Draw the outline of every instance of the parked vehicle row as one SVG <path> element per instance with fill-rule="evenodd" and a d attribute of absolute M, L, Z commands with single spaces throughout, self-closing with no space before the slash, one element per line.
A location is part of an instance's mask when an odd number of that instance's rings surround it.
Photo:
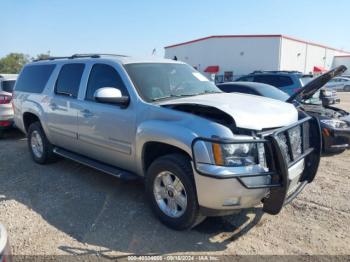
<path fill-rule="evenodd" d="M 270 85 L 260 83 L 248 82 L 230 82 L 217 85 L 222 91 L 230 93 L 235 92 L 267 97 L 295 104 L 296 107 L 319 119 L 322 130 L 323 151 L 327 153 L 339 153 L 350 147 L 350 114 L 347 112 L 338 108 L 327 105 L 321 100 L 324 98 L 324 94 L 320 90 L 326 83 L 331 81 L 334 76 L 334 72 L 340 71 L 345 71 L 346 67 L 341 67 L 325 74 L 311 81 L 295 94 L 291 96 L 275 87 Z"/>
<path fill-rule="evenodd" d="M 185 63 L 162 59 L 145 60 L 122 56 L 76 55 L 65 58 L 51 58 L 30 63 L 23 68 L 16 83 L 13 102 L 16 126 L 26 133 L 28 138 L 28 147 L 34 161 L 40 164 L 47 164 L 57 155 L 74 160 L 115 176 L 126 179 L 144 178 L 147 195 L 152 209 L 159 219 L 168 226 L 177 229 L 191 228 L 208 216 L 224 215 L 257 205 L 262 202 L 264 211 L 270 214 L 278 214 L 284 205 L 293 200 L 316 175 L 320 159 L 321 145 L 321 133 L 317 119 L 291 104 L 263 97 L 224 93 L 205 77 Z"/>
<path fill-rule="evenodd" d="M 292 95 L 298 91 L 310 81 L 312 80 L 313 75 L 306 75 L 300 72 L 296 71 L 256 71 L 248 75 L 240 77 L 235 81 L 242 82 L 255 82 L 268 84 L 276 87 L 280 89 L 287 94 Z"/>
<path fill-rule="evenodd" d="M 291 96 L 300 90 L 313 79 L 313 75 L 305 75 L 300 72 L 296 71 L 256 71 L 248 75 L 241 77 L 236 80 L 238 82 L 253 82 L 262 83 L 266 84 L 271 85 L 277 88 Z M 324 87 L 321 91 L 322 97 L 322 103 L 326 106 L 341 102 L 337 95 L 337 93 L 334 89 Z"/>
<path fill-rule="evenodd" d="M 341 91 L 345 91 L 349 92 L 350 90 L 350 78 L 348 77 L 336 77 L 334 78 L 326 84 L 326 87 L 334 90 Z"/>

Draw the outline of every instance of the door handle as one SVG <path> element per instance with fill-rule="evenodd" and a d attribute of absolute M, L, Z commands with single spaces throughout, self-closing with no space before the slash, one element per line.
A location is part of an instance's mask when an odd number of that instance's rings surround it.
<path fill-rule="evenodd" d="M 53 111 L 58 109 L 58 107 L 56 103 L 50 103 L 49 106 Z"/>
<path fill-rule="evenodd" d="M 94 114 L 92 112 L 87 109 L 83 109 L 85 110 L 81 110 L 81 112 L 84 118 L 85 116 L 85 118 L 92 117 Z"/>

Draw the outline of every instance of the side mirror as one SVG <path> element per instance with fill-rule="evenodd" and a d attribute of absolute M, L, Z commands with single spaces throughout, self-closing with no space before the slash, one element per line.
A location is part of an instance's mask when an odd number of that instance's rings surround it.
<path fill-rule="evenodd" d="M 99 89 L 95 91 L 94 96 L 95 100 L 101 103 L 106 103 L 117 104 L 121 106 L 127 106 L 129 103 L 129 97 L 127 96 L 123 96 L 120 90 L 116 88 L 110 87 L 102 87 L 104 88 L 99 88 Z"/>

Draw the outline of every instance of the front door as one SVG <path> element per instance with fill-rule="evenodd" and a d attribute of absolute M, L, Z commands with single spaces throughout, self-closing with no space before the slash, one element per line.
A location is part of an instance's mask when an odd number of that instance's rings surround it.
<path fill-rule="evenodd" d="M 94 64 L 91 70 L 87 85 L 85 97 L 81 102 L 81 109 L 78 115 L 78 142 L 82 154 L 105 163 L 109 164 L 132 171 L 134 168 L 134 158 L 135 124 L 136 116 L 131 102 L 127 108 L 123 108 L 113 104 L 98 103 L 94 98 L 94 94 L 97 89 L 104 87 L 114 87 L 119 89 L 123 95 L 128 95 L 127 90 L 118 72 L 113 66 L 105 64 Z"/>

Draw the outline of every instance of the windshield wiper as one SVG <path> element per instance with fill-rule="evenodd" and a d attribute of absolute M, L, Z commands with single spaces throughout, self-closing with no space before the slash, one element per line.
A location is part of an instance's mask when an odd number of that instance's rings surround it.
<path fill-rule="evenodd" d="M 219 91 L 209 91 L 207 90 L 201 93 L 187 94 L 183 94 L 175 95 L 173 94 L 166 96 L 154 98 L 153 97 L 152 101 L 157 101 L 165 99 L 174 98 L 184 97 L 193 96 L 208 94 L 219 93 L 223 93 Z"/>
<path fill-rule="evenodd" d="M 186 97 L 190 96 L 194 96 L 202 94 L 203 93 L 200 93 L 196 94 L 184 94 L 176 95 L 172 94 L 170 95 L 161 97 L 153 98 L 152 101 L 156 101 L 166 99 L 173 98 Z"/>

